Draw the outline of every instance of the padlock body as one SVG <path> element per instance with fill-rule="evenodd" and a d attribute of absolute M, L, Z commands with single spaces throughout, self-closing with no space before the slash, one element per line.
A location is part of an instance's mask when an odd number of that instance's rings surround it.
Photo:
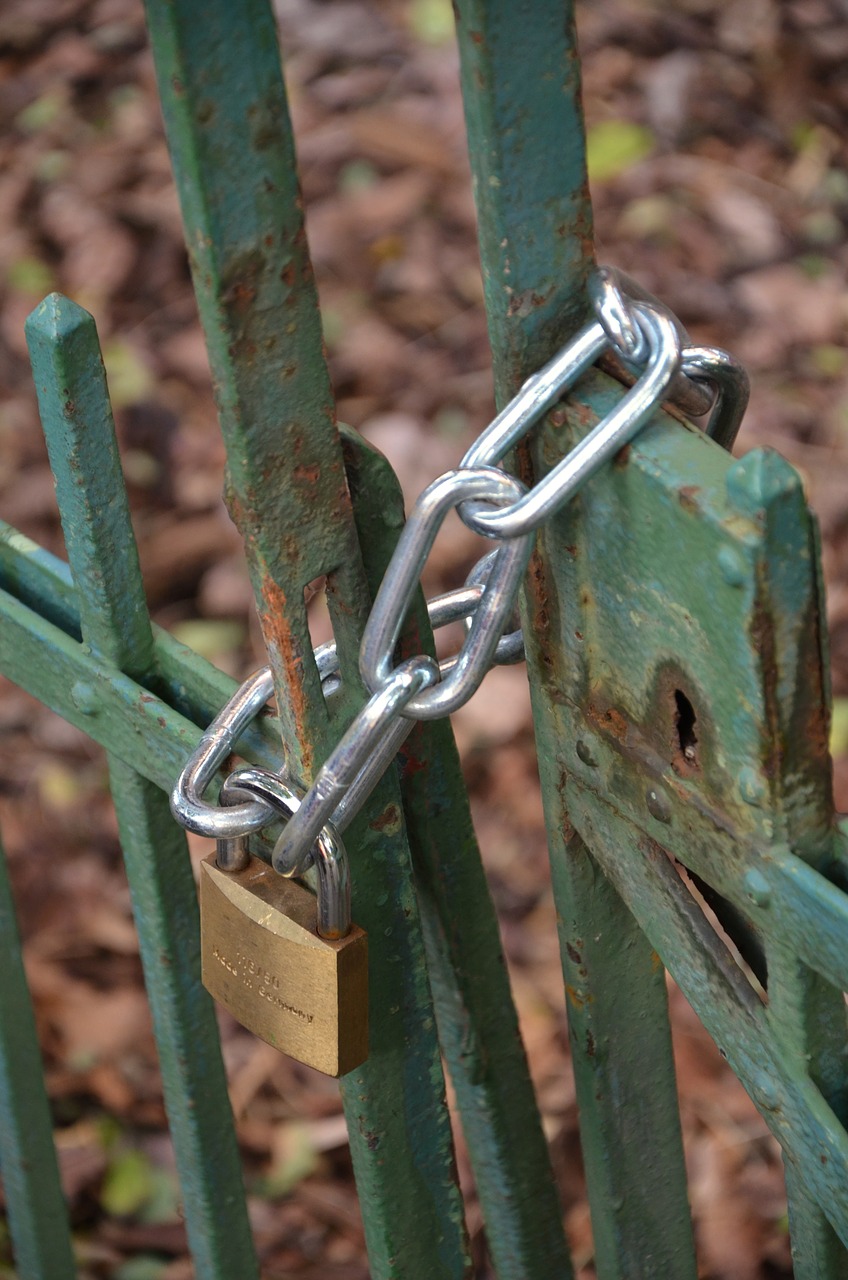
<path fill-rule="evenodd" d="M 220 870 L 213 854 L 200 864 L 201 953 L 203 986 L 246 1028 L 284 1053 L 331 1076 L 343 1075 L 362 1063 L 368 1055 L 367 986 L 367 935 L 355 925 L 343 939 L 331 942 L 319 936 L 316 927 L 316 900 L 312 894 L 253 856 L 245 870 L 233 873 Z"/>

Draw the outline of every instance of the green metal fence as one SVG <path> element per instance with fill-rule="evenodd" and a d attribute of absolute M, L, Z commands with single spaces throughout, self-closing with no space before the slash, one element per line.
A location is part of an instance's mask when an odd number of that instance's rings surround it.
<path fill-rule="evenodd" d="M 651 427 L 540 533 L 523 605 L 598 1276 L 692 1278 L 696 1275 L 669 1034 L 664 967 L 670 971 L 752 1097 L 785 1152 L 795 1273 L 802 1280 L 848 1277 L 848 1023 L 848 839 L 833 815 L 827 742 L 829 702 L 816 529 L 794 472 L 777 455 L 758 451 L 737 462 L 691 427 L 659 411 Z M 228 506 L 244 537 L 280 715 L 256 724 L 239 744 L 245 759 L 275 767 L 281 741 L 292 773 L 308 779 L 363 699 L 356 663 L 361 627 L 404 518 L 401 496 L 387 463 L 352 433 L 336 427 L 303 224 L 274 21 L 266 0 L 147 0 L 149 29 L 228 458 Z M 0 669 L 106 748 L 159 1051 L 191 1247 L 198 1276 L 230 1280 L 257 1276 L 212 1004 L 200 986 L 195 892 L 183 834 L 171 820 L 165 792 L 234 683 L 148 621 L 94 324 L 76 304 L 52 295 L 29 317 L 28 342 L 66 539 L 69 568 L 6 526 L 0 539 Z M 443 722 L 417 726 L 413 751 L 423 766 L 401 782 L 387 776 L 351 832 L 355 919 L 370 932 L 371 1057 L 341 1083 L 373 1277 L 418 1280 L 468 1276 L 470 1263 L 445 1096 L 443 1060 L 455 1090 L 497 1273 L 501 1279 L 571 1275 L 558 1202 L 450 731 Z M 457 26 L 498 397 L 503 403 L 582 321 L 593 246 L 571 8 L 560 0 L 457 0 Z M 6 873 L 0 880 L 0 1158 L 19 1273 L 33 1280 L 75 1273 Z M 546 471 L 622 394 L 618 383 L 592 372 L 513 461 L 524 479 Z M 326 703 L 313 660 L 302 589 L 325 574 L 344 691 Z M 752 967 L 743 967 L 705 916 L 674 861 L 709 902 Z M 422 600 L 413 626 L 430 635 Z"/>

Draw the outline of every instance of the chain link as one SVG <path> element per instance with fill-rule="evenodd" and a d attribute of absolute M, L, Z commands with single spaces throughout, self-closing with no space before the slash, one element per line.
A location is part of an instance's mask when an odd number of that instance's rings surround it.
<path fill-rule="evenodd" d="M 233 751 L 249 723 L 261 712 L 273 694 L 273 677 L 270 667 L 265 666 L 248 678 L 213 720 L 181 771 L 171 794 L 171 809 L 178 822 L 192 832 L 218 841 L 233 840 L 260 830 L 278 819 L 279 809 L 261 799 L 261 790 L 254 790 L 249 800 L 231 793 L 224 808 L 203 798 L 206 791 Z M 387 729 L 386 739 L 379 745 L 374 760 L 353 783 L 341 801 L 334 820 L 338 830 L 345 829 L 399 749 L 415 722 L 402 718 Z M 431 627 L 435 630 L 473 617 L 480 601 L 486 577 L 497 552 L 490 552 L 471 569 L 466 586 L 431 599 L 427 605 Z M 313 653 L 325 696 L 332 697 L 340 687 L 339 666 L 335 643 L 331 642 L 318 647 Z M 523 637 L 519 629 L 500 640 L 493 659 L 496 664 L 516 662 L 523 656 Z M 447 671 L 453 659 L 446 659 L 439 668 Z M 228 869 L 237 869 L 237 861 Z"/>
<path fill-rule="evenodd" d="M 366 624 L 360 651 L 360 672 L 370 697 L 303 794 L 267 770 L 240 767 L 223 783 L 220 806 L 204 801 L 204 793 L 246 727 L 269 699 L 273 684 L 268 667 L 250 677 L 211 724 L 178 778 L 170 801 L 176 819 L 192 831 L 227 842 L 220 851 L 227 866 L 236 866 L 249 836 L 282 816 L 287 819 L 273 849 L 272 864 L 283 875 L 299 875 L 315 863 L 319 879 L 319 919 L 322 928 L 344 931 L 349 921 L 349 881 L 346 856 L 339 834 L 354 817 L 397 754 L 415 721 L 450 715 L 470 698 L 493 663 L 521 661 L 524 641 L 519 629 L 503 635 L 514 614 L 517 593 L 532 550 L 534 531 L 566 502 L 637 433 L 669 395 L 698 415 L 710 412 L 707 432 L 726 449 L 732 445 L 748 400 L 748 379 L 740 364 L 717 348 L 691 346 L 687 334 L 671 312 L 621 274 L 602 267 L 589 287 L 596 315 L 549 363 L 532 376 L 466 453 L 458 469 L 441 476 L 421 494 L 404 527 Z M 639 376 L 614 409 L 531 490 L 495 466 L 602 355 L 612 349 L 629 367 L 640 366 Z M 470 529 L 500 544 L 473 568 L 465 587 L 428 602 L 432 627 L 462 619 L 466 631 L 458 653 L 438 664 L 424 654 L 394 664 L 397 645 L 426 560 L 445 517 L 455 508 Z M 330 697 L 340 684 L 335 646 L 325 644 L 314 653 L 325 694 Z"/>

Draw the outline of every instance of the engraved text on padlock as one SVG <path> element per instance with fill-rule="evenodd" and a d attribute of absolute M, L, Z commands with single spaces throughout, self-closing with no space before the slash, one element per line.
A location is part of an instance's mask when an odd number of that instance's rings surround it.
<path fill-rule="evenodd" d="M 220 870 L 214 853 L 200 864 L 202 981 L 211 994 L 254 1034 L 300 1061 L 332 1076 L 342 1075 L 364 1062 L 368 1051 L 367 986 L 367 935 L 355 925 L 338 942 L 321 938 L 316 929 L 316 899 L 297 883 L 281 876 L 258 858 L 251 857 L 246 869 L 234 873 Z"/>

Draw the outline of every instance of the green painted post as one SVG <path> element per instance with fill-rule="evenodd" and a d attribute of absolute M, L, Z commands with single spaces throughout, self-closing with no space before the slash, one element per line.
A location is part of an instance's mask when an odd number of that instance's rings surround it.
<path fill-rule="evenodd" d="M 843 1276 L 848 1238 L 848 1135 L 845 1128 L 846 1026 L 842 997 L 848 975 L 848 897 L 838 886 L 837 870 L 845 842 L 834 834 L 827 739 L 828 707 L 817 541 L 798 478 L 778 455 L 759 450 L 736 462 L 701 434 L 659 413 L 615 466 L 604 469 L 550 524 L 551 547 L 568 548 L 551 566 L 538 601 L 538 630 L 558 659 L 545 676 L 556 748 L 543 762 L 582 840 L 645 933 L 746 1087 L 786 1153 L 799 1263 L 806 1275 Z M 690 894 L 670 859 L 675 859 L 734 907 L 756 932 L 769 960 L 767 1009 Z M 620 399 L 620 387 L 595 372 L 581 382 L 550 437 L 567 449 Z M 684 755 L 681 703 L 688 704 L 694 728 L 694 754 Z"/>
<path fill-rule="evenodd" d="M 808 1073 L 837 1117 L 845 1123 L 848 1113 L 848 1054 L 845 1000 L 843 993 L 791 955 L 779 941 L 768 948 L 769 978 L 769 1017 L 783 1057 L 800 1073 Z M 825 1209 L 811 1193 L 803 1162 L 797 1162 L 788 1154 L 784 1157 L 794 1275 L 796 1280 L 845 1280 L 848 1275 L 848 1249 L 841 1243 Z"/>
<path fill-rule="evenodd" d="M 457 0 L 455 7 L 473 183 L 479 223 L 479 243 L 498 400 L 502 403 L 581 325 L 588 307 L 584 288 L 593 263 L 593 222 L 586 175 L 585 140 L 580 97 L 580 71 L 574 28 L 573 4 L 568 0 Z"/>
<path fill-rule="evenodd" d="M 562 1223 L 562 1212 L 520 1036 L 494 909 L 480 858 L 455 743 L 447 720 L 418 724 L 404 747 L 401 787 L 415 873 L 440 1038 L 468 1146 L 485 1223 L 487 1242 L 499 1280 L 531 1280 L 550 1275 L 566 1280 L 572 1273 Z M 403 496 L 388 462 L 353 431 L 343 429 L 346 464 L 362 546 L 368 548 L 368 570 L 372 589 L 376 591 L 404 520 Z M 404 643 L 404 653 L 435 653 L 423 595 L 419 593 Z"/>
<path fill-rule="evenodd" d="M 643 1274 L 694 1277 L 695 1269 L 664 983 L 650 946 L 580 841 L 568 840 L 569 820 L 557 767 L 557 729 L 549 697 L 562 663 L 562 643 L 551 607 L 556 595 L 550 566 L 561 558 L 562 542 L 546 527 L 541 533 L 523 618 L 561 941 L 581 1128 L 599 1276 L 604 1280 Z M 562 1 L 460 0 L 456 6 L 465 106 L 479 223 L 479 236 L 498 401 L 501 405 L 576 330 L 587 310 L 585 284 L 592 265 L 592 217 L 587 185 L 578 60 L 571 4 Z M 563 441 L 553 434 L 544 455 L 520 448 L 514 469 L 527 482 L 561 457 Z M 645 1090 L 640 1063 L 652 1062 L 652 1088 Z M 662 1174 L 647 1180 L 648 1167 Z"/>
<path fill-rule="evenodd" d="M 200 984 L 198 921 L 194 884 L 184 836 L 171 820 L 167 797 L 121 759 L 109 756 L 110 775 L 160 1059 L 164 1091 L 183 1195 L 188 1236 L 198 1275 L 214 1280 L 258 1277 L 212 1002 Z M 27 333 L 41 412 L 79 606 L 83 638 L 108 678 L 118 670 L 143 679 L 153 675 L 154 649 L 121 472 L 101 357 L 93 320 L 78 305 L 53 294 L 27 320 Z M 92 685 L 89 712 L 97 714 L 97 685 Z"/>
<path fill-rule="evenodd" d="M 287 766 L 295 780 L 306 782 L 365 699 L 358 673 L 359 637 L 370 603 L 345 476 L 302 217 L 293 145 L 273 16 L 268 1 L 147 0 L 147 14 L 199 309 L 207 341 L 228 460 L 228 503 L 245 541 L 264 636 L 274 677 Z M 396 780 L 386 778 L 345 840 L 351 853 L 354 919 L 369 932 L 370 1000 L 370 1059 L 341 1085 L 373 1276 L 377 1279 L 418 1275 L 458 1280 L 470 1267 L 462 1201 L 455 1177 L 452 1139 L 422 936 Z M 332 705 L 325 703 L 313 658 L 304 602 L 306 585 L 324 574 L 344 688 Z"/>
<path fill-rule="evenodd" d="M 43 1070 L 31 1000 L 22 961 L 21 948 L 5 854 L 0 845 L 0 992 L 0 1168 L 17 1272 L 28 1280 L 71 1280 L 76 1275 L 67 1214 L 60 1183 L 49 1104 L 44 1085 Z"/>

